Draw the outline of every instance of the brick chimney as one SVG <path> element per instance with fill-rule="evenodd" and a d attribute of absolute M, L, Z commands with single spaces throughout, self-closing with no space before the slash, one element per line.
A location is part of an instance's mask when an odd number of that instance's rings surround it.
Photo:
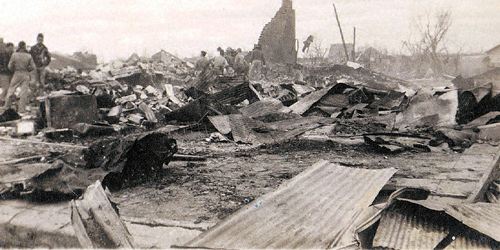
<path fill-rule="evenodd" d="M 291 9 L 293 8 L 293 4 L 292 0 L 282 0 L 282 8 L 285 9 Z"/>

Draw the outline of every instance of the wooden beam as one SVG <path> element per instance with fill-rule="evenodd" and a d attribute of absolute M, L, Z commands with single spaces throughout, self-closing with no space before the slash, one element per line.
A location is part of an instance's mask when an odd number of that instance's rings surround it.
<path fill-rule="evenodd" d="M 343 33 L 340 22 L 337 11 L 336 7 L 334 3 L 332 3 L 334 8 L 336 18 L 338 25 L 342 40 L 343 45 L 347 62 L 348 60 L 349 62 L 349 55 L 345 41 Z"/>
<path fill-rule="evenodd" d="M 36 155 L 38 156 L 33 156 L 16 159 L 8 161 L 4 161 L 0 162 L 0 166 L 3 165 L 10 165 L 15 164 L 32 161 L 39 160 L 46 156 L 43 155 Z"/>
<path fill-rule="evenodd" d="M 113 207 L 101 184 L 98 180 L 95 184 L 89 186 L 83 195 L 80 199 L 71 201 L 71 220 L 77 238 L 83 248 L 134 248 L 135 243 L 133 237 L 129 232 L 125 225 Z"/>
<path fill-rule="evenodd" d="M 84 149 L 89 147 L 84 146 L 71 144 L 63 143 L 54 143 L 38 141 L 31 140 L 25 139 L 19 139 L 4 137 L 0 137 L 0 140 L 7 141 L 17 142 L 21 143 L 38 144 L 50 146 L 54 146 L 71 148 L 78 149 Z"/>
<path fill-rule="evenodd" d="M 356 49 L 355 51 L 356 45 L 356 27 L 354 27 L 353 30 L 353 42 L 352 57 L 352 61 L 355 62 L 356 60 L 356 53 L 355 55 Z"/>
<path fill-rule="evenodd" d="M 486 200 L 485 199 L 485 194 L 490 184 L 497 178 L 498 178 L 500 171 L 500 150 L 499 150 L 496 155 L 494 159 L 491 163 L 490 166 L 477 184 L 476 188 L 468 198 L 467 201 L 472 203 L 482 201 Z"/>

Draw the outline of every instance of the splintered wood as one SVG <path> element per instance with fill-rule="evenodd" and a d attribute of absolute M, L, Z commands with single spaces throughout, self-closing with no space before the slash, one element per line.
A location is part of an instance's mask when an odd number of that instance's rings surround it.
<path fill-rule="evenodd" d="M 134 248 L 134 242 L 133 238 L 115 210 L 101 185 L 100 180 L 94 184 L 89 186 L 83 195 L 80 199 L 71 201 L 71 216 L 72 224 L 79 242 L 83 248 Z"/>

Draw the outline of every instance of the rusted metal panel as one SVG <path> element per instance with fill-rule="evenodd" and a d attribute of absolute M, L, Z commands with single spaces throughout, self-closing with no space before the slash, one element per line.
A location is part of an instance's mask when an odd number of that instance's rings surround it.
<path fill-rule="evenodd" d="M 282 186 L 277 190 L 261 197 L 187 244 L 188 247 L 218 248 L 230 248 L 234 249 L 249 248 L 324 248 L 338 246 L 343 236 L 352 233 L 356 219 L 364 210 L 368 208 L 387 181 L 392 177 L 396 170 L 392 169 L 369 170 L 365 169 L 344 167 L 324 161 L 320 161 Z"/>

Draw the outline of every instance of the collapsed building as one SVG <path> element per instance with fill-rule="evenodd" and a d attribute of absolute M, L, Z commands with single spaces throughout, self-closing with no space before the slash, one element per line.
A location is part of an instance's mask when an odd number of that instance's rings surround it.
<path fill-rule="evenodd" d="M 0 172 L 0 247 L 128 248 L 220 248 L 224 249 L 257 248 L 386 248 L 397 249 L 420 248 L 498 248 L 500 243 L 500 147 L 500 98 L 492 85 L 495 72 L 469 79 L 457 78 L 449 86 L 424 88 L 403 80 L 372 71 L 358 64 L 304 67 L 304 81 L 298 81 L 290 74 L 281 70 L 280 64 L 295 63 L 296 51 L 291 42 L 294 38 L 294 12 L 291 0 L 284 0 L 280 10 L 264 30 L 261 42 L 272 62 L 266 79 L 252 82 L 242 75 L 211 75 L 212 88 L 206 91 L 196 88 L 200 81 L 188 63 L 163 50 L 148 59 L 134 54 L 126 61 L 117 61 L 101 65 L 86 75 L 60 72 L 50 77 L 49 82 L 63 81 L 60 88 L 39 99 L 39 109 L 31 116 L 19 116 L 13 109 L 0 114 L 2 157 Z M 277 43 L 271 36 L 272 31 L 282 35 L 289 43 Z"/>

